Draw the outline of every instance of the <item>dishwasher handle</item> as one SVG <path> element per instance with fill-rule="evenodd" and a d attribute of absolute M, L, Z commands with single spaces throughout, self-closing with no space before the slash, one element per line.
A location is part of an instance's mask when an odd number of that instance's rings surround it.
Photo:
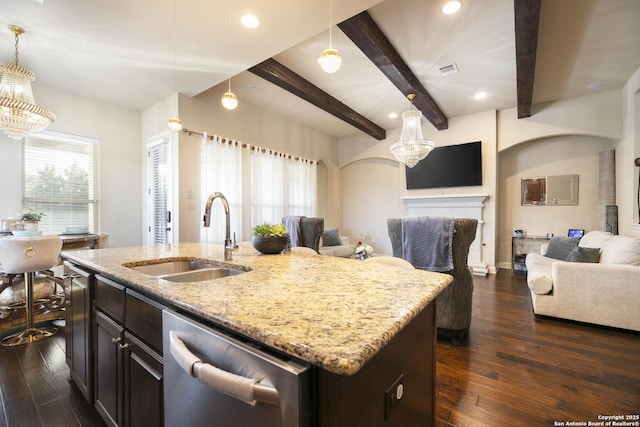
<path fill-rule="evenodd" d="M 226 371 L 208 363 L 205 363 L 190 351 L 175 331 L 170 331 L 170 352 L 178 364 L 183 370 L 203 384 L 216 390 L 228 396 L 247 403 L 253 405 L 257 402 L 272 404 L 279 404 L 279 393 L 275 388 L 265 384 L 260 384 L 257 379 L 248 378 Z"/>

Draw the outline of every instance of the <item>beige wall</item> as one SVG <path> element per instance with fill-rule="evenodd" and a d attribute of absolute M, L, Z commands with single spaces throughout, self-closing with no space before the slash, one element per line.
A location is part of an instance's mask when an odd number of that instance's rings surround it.
<path fill-rule="evenodd" d="M 337 143 L 333 138 L 288 119 L 270 112 L 241 99 L 237 110 L 229 111 L 220 106 L 220 97 L 225 90 L 224 84 L 193 98 L 179 96 L 179 115 L 185 128 L 201 133 L 205 131 L 210 135 L 216 134 L 238 140 L 251 145 L 258 145 L 291 154 L 297 155 L 321 162 L 319 176 L 323 180 L 319 185 L 320 193 L 318 211 L 324 218 L 328 226 L 339 222 L 340 214 L 339 198 L 341 193 L 340 182 L 340 173 L 337 167 Z M 178 172 L 177 185 L 177 196 L 180 241 L 198 241 L 204 207 L 200 204 L 200 137 L 180 133 L 177 137 L 178 152 L 177 167 Z M 143 112 L 143 127 L 145 140 L 166 128 L 167 113 L 171 111 L 172 101 L 167 100 Z M 250 230 L 247 224 L 238 239 L 250 240 Z M 188 192 L 193 193 L 195 202 L 191 210 L 187 197 Z"/>
<path fill-rule="evenodd" d="M 640 220 L 638 216 L 637 194 L 638 176 L 640 168 L 634 166 L 634 159 L 640 157 L 640 67 L 625 86 L 622 92 L 623 124 L 624 136 L 616 145 L 617 182 L 616 195 L 619 208 L 619 229 L 621 234 L 640 236 Z"/>
<path fill-rule="evenodd" d="M 403 216 L 404 212 L 403 197 L 412 197 L 417 196 L 483 193 L 489 195 L 485 203 L 482 249 L 482 261 L 490 266 L 495 266 L 495 209 L 497 196 L 496 191 L 496 111 L 487 112 L 449 119 L 449 129 L 437 132 L 431 125 L 423 126 L 424 137 L 435 141 L 437 146 L 458 144 L 475 141 L 482 141 L 483 161 L 483 186 L 420 190 L 406 190 L 405 169 L 398 164 L 388 150 L 389 146 L 399 139 L 401 128 L 388 130 L 386 141 L 377 141 L 367 136 L 361 136 L 340 140 L 340 165 L 343 175 L 343 191 L 342 204 L 344 213 L 340 232 L 355 241 L 364 234 L 370 234 L 375 240 L 374 249 L 377 253 L 391 254 L 391 245 L 387 234 L 386 219 L 393 216 Z"/>
<path fill-rule="evenodd" d="M 98 139 L 100 143 L 101 231 L 110 233 L 109 246 L 127 246 L 140 245 L 141 211 L 142 204 L 140 195 L 141 167 L 141 159 L 139 147 L 141 113 L 71 94 L 33 84 L 34 96 L 37 103 L 53 111 L 58 119 L 48 129 L 65 133 Z M 8 138 L 0 133 L 0 158 L 3 162 L 0 178 L 3 184 L 0 188 L 0 217 L 15 216 L 21 211 L 21 200 L 22 182 L 21 173 L 22 157 L 21 142 Z"/>
<path fill-rule="evenodd" d="M 566 235 L 569 228 L 579 228 L 587 230 L 598 229 L 598 184 L 599 152 L 612 148 L 614 144 L 611 140 L 599 137 L 579 136 L 560 136 L 545 138 L 516 145 L 500 153 L 499 190 L 504 202 L 500 204 L 498 212 L 499 223 L 498 236 L 499 268 L 510 268 L 511 252 L 511 236 L 513 228 L 524 229 L 528 235 L 545 235 L 550 232 L 557 236 Z M 520 202 L 520 182 L 521 178 L 570 174 L 579 174 L 579 204 L 575 206 L 522 206 Z"/>

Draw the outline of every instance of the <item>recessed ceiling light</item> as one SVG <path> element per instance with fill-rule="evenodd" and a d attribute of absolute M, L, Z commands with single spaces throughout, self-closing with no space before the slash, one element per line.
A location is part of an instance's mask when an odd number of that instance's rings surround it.
<path fill-rule="evenodd" d="M 587 84 L 587 89 L 590 90 L 598 89 L 604 86 L 606 84 L 602 82 L 595 82 L 588 85 Z"/>
<path fill-rule="evenodd" d="M 240 20 L 243 26 L 247 28 L 253 29 L 258 28 L 260 24 L 259 19 L 255 16 L 251 14 L 246 14 L 242 16 Z"/>
<path fill-rule="evenodd" d="M 257 91 L 259 89 L 258 85 L 254 84 L 249 84 L 247 87 L 248 90 L 253 91 Z"/>
<path fill-rule="evenodd" d="M 398 114 L 394 112 L 392 112 L 388 114 L 388 118 L 393 119 L 397 118 L 398 116 Z"/>
<path fill-rule="evenodd" d="M 455 13 L 459 11 L 462 5 L 460 1 L 455 0 L 453 1 L 449 1 L 443 6 L 441 10 L 443 14 L 448 15 L 454 14 Z"/>
<path fill-rule="evenodd" d="M 478 91 L 474 96 L 474 99 L 479 100 L 485 99 L 487 97 L 487 93 L 482 91 Z"/>

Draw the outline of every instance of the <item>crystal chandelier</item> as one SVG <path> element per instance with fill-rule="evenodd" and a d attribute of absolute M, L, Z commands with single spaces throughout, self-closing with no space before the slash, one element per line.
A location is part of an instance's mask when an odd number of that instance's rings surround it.
<path fill-rule="evenodd" d="M 341 59 L 340 55 L 338 51 L 332 48 L 332 39 L 331 16 L 332 11 L 331 4 L 331 0 L 329 2 L 329 48 L 324 50 L 321 55 L 317 61 L 320 65 L 323 70 L 327 73 L 333 73 L 337 72 L 341 65 Z"/>
<path fill-rule="evenodd" d="M 392 145 L 389 150 L 398 161 L 403 163 L 410 168 L 414 167 L 419 161 L 423 159 L 432 151 L 435 146 L 435 142 L 423 138 L 420 120 L 423 114 L 418 110 L 413 108 L 414 93 L 407 96 L 411 103 L 411 109 L 402 113 L 403 125 L 399 142 Z"/>
<path fill-rule="evenodd" d="M 0 64 L 0 129 L 11 138 L 20 139 L 34 132 L 43 130 L 55 120 L 55 115 L 50 111 L 35 104 L 31 86 L 31 82 L 35 81 L 35 74 L 23 67 L 19 66 L 18 59 L 18 47 L 19 35 L 26 33 L 22 28 L 9 24 L 9 29 L 15 34 L 15 64 Z"/>

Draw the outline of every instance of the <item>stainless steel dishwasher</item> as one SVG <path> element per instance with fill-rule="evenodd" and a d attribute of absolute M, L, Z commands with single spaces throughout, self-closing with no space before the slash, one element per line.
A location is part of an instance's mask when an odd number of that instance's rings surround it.
<path fill-rule="evenodd" d="M 205 326 L 172 311 L 163 311 L 164 376 L 164 395 L 165 423 L 166 427 L 235 426 L 277 426 L 296 427 L 309 426 L 315 418 L 312 414 L 310 384 L 311 371 L 310 366 L 269 351 L 212 328 Z"/>

